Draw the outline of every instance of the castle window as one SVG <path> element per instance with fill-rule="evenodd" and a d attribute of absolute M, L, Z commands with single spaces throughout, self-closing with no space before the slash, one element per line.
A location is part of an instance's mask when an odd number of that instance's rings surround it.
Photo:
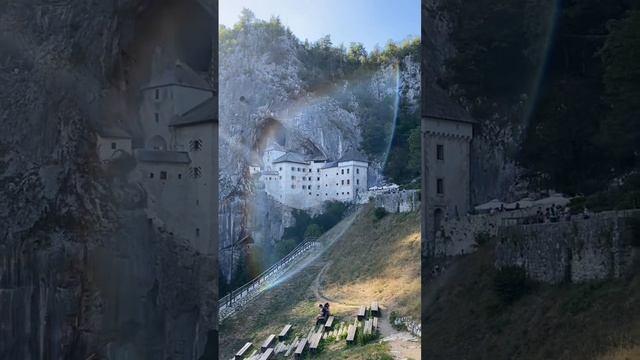
<path fill-rule="evenodd" d="M 295 180 L 295 176 L 291 176 L 291 180 Z"/>
<path fill-rule="evenodd" d="M 305 179 L 306 181 L 306 177 L 302 177 L 303 182 Z"/>
<path fill-rule="evenodd" d="M 202 171 L 201 167 L 197 166 L 199 167 L 194 167 L 190 168 L 190 173 L 191 177 L 196 178 L 198 178 L 202 176 Z"/>
<path fill-rule="evenodd" d="M 344 185 L 344 180 L 341 180 L 341 185 Z"/>
<path fill-rule="evenodd" d="M 167 172 L 165 171 L 161 171 L 160 174 L 160 179 L 162 180 L 166 180 L 167 178 Z"/>
<path fill-rule="evenodd" d="M 438 178 L 436 182 L 436 188 L 437 194 L 444 194 L 444 183 L 442 178 Z"/>
<path fill-rule="evenodd" d="M 312 195 L 311 191 L 310 193 L 309 191 L 308 195 Z"/>
<path fill-rule="evenodd" d="M 347 174 L 351 173 L 350 172 L 350 169 L 347 169 Z"/>
<path fill-rule="evenodd" d="M 317 170 L 318 174 L 320 171 L 319 167 Z"/>
<path fill-rule="evenodd" d="M 307 188 L 306 187 L 305 185 L 302 185 L 302 188 L 303 190 Z"/>
<path fill-rule="evenodd" d="M 279 167 L 279 171 L 282 171 L 284 169 L 281 167 Z"/>
<path fill-rule="evenodd" d="M 359 185 L 359 179 L 356 179 L 356 184 Z"/>
<path fill-rule="evenodd" d="M 343 195 L 344 195 L 344 192 L 340 193 Z"/>
<path fill-rule="evenodd" d="M 159 113 L 154 113 L 154 118 L 156 123 L 159 123 Z"/>
<path fill-rule="evenodd" d="M 291 171 L 295 171 L 295 168 L 293 167 L 291 167 Z"/>
<path fill-rule="evenodd" d="M 180 172 L 177 176 L 178 179 L 182 179 L 182 175 Z"/>
<path fill-rule="evenodd" d="M 320 177 L 317 177 L 317 181 L 320 181 Z"/>
<path fill-rule="evenodd" d="M 292 189 L 295 189 L 295 185 L 293 183 L 291 186 Z"/>
<path fill-rule="evenodd" d="M 200 229 L 198 228 L 195 229 L 196 235 L 196 237 L 199 237 L 200 235 Z"/>
<path fill-rule="evenodd" d="M 317 189 L 320 189 L 320 185 L 317 185 Z"/>
<path fill-rule="evenodd" d="M 112 142 L 111 145 L 111 149 L 116 149 L 117 147 L 117 146 L 115 142 Z"/>
<path fill-rule="evenodd" d="M 153 179 L 154 177 L 154 173 L 152 172 L 150 173 L 149 174 L 149 178 Z"/>
<path fill-rule="evenodd" d="M 193 139 L 189 141 L 190 152 L 191 151 L 200 151 L 202 148 L 203 144 L 201 139 Z"/>
<path fill-rule="evenodd" d="M 347 180 L 347 185 L 351 184 L 350 183 L 350 181 L 348 178 Z"/>
<path fill-rule="evenodd" d="M 155 89 L 155 100 L 159 100 L 160 98 L 160 89 Z"/>
<path fill-rule="evenodd" d="M 437 160 L 444 160 L 444 145 L 440 144 L 437 144 L 436 149 L 436 154 Z"/>
<path fill-rule="evenodd" d="M 341 169 L 341 174 L 344 174 L 344 169 Z"/>
<path fill-rule="evenodd" d="M 301 168 L 297 168 L 297 171 L 300 172 L 301 170 Z"/>
<path fill-rule="evenodd" d="M 347 192 L 347 195 L 350 195 L 350 192 Z"/>
<path fill-rule="evenodd" d="M 359 174 L 359 168 L 356 169 L 356 174 Z"/>

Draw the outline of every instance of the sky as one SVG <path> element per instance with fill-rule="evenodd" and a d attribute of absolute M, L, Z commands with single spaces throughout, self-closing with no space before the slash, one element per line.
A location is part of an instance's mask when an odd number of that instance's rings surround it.
<path fill-rule="evenodd" d="M 279 16 L 283 24 L 289 27 L 294 34 L 302 40 L 316 41 L 323 36 L 329 34 L 334 45 L 342 43 L 347 46 L 352 42 L 362 42 L 369 52 L 377 44 L 383 47 L 389 39 L 400 41 L 405 39 L 409 36 L 420 36 L 420 0 L 219 0 L 219 20 L 221 24 L 230 27 L 238 21 L 240 11 L 244 8 L 250 9 L 259 19 L 268 20 L 272 15 Z"/>

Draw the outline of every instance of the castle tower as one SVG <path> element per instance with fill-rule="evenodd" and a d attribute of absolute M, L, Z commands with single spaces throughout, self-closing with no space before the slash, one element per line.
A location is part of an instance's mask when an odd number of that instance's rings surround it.
<path fill-rule="evenodd" d="M 465 216 L 470 209 L 470 145 L 473 134 L 473 121 L 469 114 L 459 105 L 454 102 L 444 91 L 438 88 L 430 87 L 426 99 L 426 105 L 422 112 L 422 187 L 423 191 L 422 200 L 422 237 L 425 255 L 429 257 L 436 255 L 435 235 L 438 230 L 443 219 Z"/>

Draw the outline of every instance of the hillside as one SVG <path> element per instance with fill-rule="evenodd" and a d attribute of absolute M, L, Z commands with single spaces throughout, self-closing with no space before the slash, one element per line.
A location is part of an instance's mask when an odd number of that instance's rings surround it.
<path fill-rule="evenodd" d="M 428 339 L 424 353 L 428 359 L 567 359 L 620 360 L 640 358 L 640 277 L 637 273 L 633 278 L 604 283 L 598 282 L 575 285 L 533 285 L 528 293 L 511 305 L 502 305 L 492 290 L 495 275 L 493 246 L 489 244 L 476 253 L 457 260 L 438 278 L 430 281 L 423 306 L 423 338 Z"/>
<path fill-rule="evenodd" d="M 333 314 L 341 321 L 351 319 L 355 311 L 353 306 L 378 300 L 383 308 L 383 317 L 387 322 L 391 310 L 402 316 L 409 315 L 417 319 L 420 309 L 420 225 L 418 213 L 390 214 L 379 220 L 374 219 L 372 206 L 368 206 L 342 221 L 320 239 L 327 247 L 326 251 L 314 261 L 282 283 L 264 292 L 247 308 L 221 325 L 220 334 L 220 358 L 230 358 L 247 340 L 259 344 L 271 333 L 278 333 L 283 326 L 288 323 L 293 325 L 294 336 L 308 333 L 315 319 L 318 301 L 331 301 Z M 376 343 L 345 349 L 342 341 L 329 344 L 317 358 L 337 359 L 392 359 L 391 353 L 399 344 L 388 342 Z M 416 343 L 413 350 L 419 352 L 419 348 Z M 393 233 L 388 229 L 396 229 Z"/>

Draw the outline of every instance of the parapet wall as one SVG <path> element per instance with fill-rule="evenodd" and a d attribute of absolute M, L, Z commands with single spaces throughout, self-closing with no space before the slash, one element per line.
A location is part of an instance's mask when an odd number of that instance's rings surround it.
<path fill-rule="evenodd" d="M 587 219 L 577 219 L 552 223 L 503 226 L 498 227 L 496 251 L 496 267 L 514 265 L 524 267 L 530 277 L 535 280 L 552 283 L 558 283 L 564 281 L 578 282 L 621 277 L 631 271 L 635 255 L 639 250 L 633 247 L 634 234 L 631 225 L 631 218 L 640 219 L 640 210 L 619 212 L 605 212 L 596 214 Z"/>
<path fill-rule="evenodd" d="M 502 221 L 500 216 L 493 214 L 482 214 L 478 215 L 468 215 L 453 219 L 445 219 L 441 224 L 440 230 L 436 232 L 435 239 L 435 256 L 451 256 L 468 254 L 476 251 L 476 238 L 484 233 L 491 237 L 497 236 L 498 228 Z"/>
<path fill-rule="evenodd" d="M 375 207 L 382 207 L 390 213 L 397 213 L 417 211 L 420 209 L 420 195 L 419 190 L 400 190 L 386 193 L 379 193 L 371 196 L 371 200 Z"/>

